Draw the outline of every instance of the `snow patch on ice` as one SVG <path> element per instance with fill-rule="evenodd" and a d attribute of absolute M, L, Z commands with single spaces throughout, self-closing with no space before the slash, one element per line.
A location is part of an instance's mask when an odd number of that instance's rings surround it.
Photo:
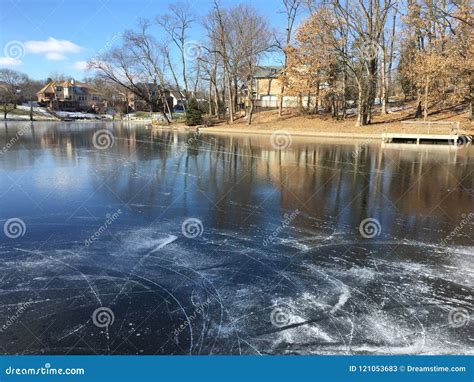
<path fill-rule="evenodd" d="M 172 235 L 168 235 L 168 237 L 164 239 L 162 239 L 160 243 L 156 246 L 156 248 L 151 251 L 151 253 L 155 253 L 156 252 L 160 249 L 171 243 L 175 241 L 179 237 Z"/>
<path fill-rule="evenodd" d="M 343 306 L 344 306 L 347 301 L 350 297 L 351 294 L 349 288 L 348 288 L 345 286 L 343 286 L 341 295 L 339 297 L 338 301 L 333 307 L 330 312 L 332 314 L 333 314 L 337 311 Z"/>

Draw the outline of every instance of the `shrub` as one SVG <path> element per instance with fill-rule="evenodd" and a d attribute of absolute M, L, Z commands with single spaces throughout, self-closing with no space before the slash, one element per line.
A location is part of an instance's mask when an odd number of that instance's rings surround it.
<path fill-rule="evenodd" d="M 209 115 L 204 115 L 202 119 L 202 125 L 206 127 L 210 127 L 214 125 L 214 117 Z"/>
<path fill-rule="evenodd" d="M 198 103 L 195 99 L 190 99 L 187 106 L 186 113 L 186 125 L 188 126 L 192 126 L 201 125 L 202 123 L 202 116 L 203 112 L 200 109 Z"/>

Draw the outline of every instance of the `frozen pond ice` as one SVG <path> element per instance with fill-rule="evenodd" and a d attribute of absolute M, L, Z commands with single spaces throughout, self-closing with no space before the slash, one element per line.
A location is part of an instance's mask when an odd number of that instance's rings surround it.
<path fill-rule="evenodd" d="M 0 215 L 2 226 L 13 217 L 25 222 L 24 234 L 16 239 L 1 235 L 0 296 L 0 350 L 5 354 L 472 354 L 473 262 L 473 169 L 473 148 L 424 148 L 420 151 L 382 148 L 377 141 L 361 151 L 357 142 L 294 139 L 292 146 L 283 152 L 274 150 L 267 136 L 200 135 L 197 140 L 187 140 L 193 135 L 114 124 L 37 123 L 0 157 Z M 104 150 L 95 148 L 92 134 L 105 127 L 114 135 L 114 145 Z M 361 236 L 360 223 L 370 217 L 380 224 L 373 238 Z M 12 140 L 22 124 L 9 123 L 0 133 L 1 147 Z M 192 219 L 192 229 L 184 229 L 185 220 Z"/>

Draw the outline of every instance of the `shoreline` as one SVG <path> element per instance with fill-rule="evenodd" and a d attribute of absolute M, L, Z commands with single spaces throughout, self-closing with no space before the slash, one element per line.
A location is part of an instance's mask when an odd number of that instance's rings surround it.
<path fill-rule="evenodd" d="M 402 124 L 396 122 L 373 125 L 369 125 L 361 127 L 336 125 L 328 123 L 326 126 L 305 126 L 285 125 L 284 121 L 279 121 L 276 123 L 256 123 L 250 126 L 241 124 L 227 125 L 219 125 L 207 127 L 202 126 L 190 127 L 186 126 L 183 122 L 173 123 L 169 125 L 163 125 L 147 126 L 147 129 L 157 129 L 193 133 L 199 128 L 199 134 L 210 134 L 233 135 L 238 134 L 245 135 L 268 136 L 278 132 L 284 134 L 288 134 L 293 137 L 337 139 L 348 140 L 353 139 L 374 141 L 383 139 L 384 134 L 389 130 L 395 132 L 401 132 L 402 128 Z M 33 121 L 26 119 L 10 119 L 3 122 L 56 123 L 98 123 L 138 124 L 149 125 L 149 120 L 111 120 L 103 119 L 99 120 L 81 119 L 71 121 L 67 121 L 43 119 L 37 119 Z M 472 129 L 460 130 L 465 133 L 472 134 Z M 448 136 L 448 134 L 439 134 L 444 135 Z"/>
<path fill-rule="evenodd" d="M 304 137 L 334 138 L 347 139 L 372 139 L 370 140 L 382 139 L 382 133 L 372 134 L 374 133 L 348 133 L 336 132 L 300 131 L 286 130 L 291 136 Z M 243 134 L 266 135 L 271 135 L 280 130 L 267 130 L 263 129 L 261 130 L 234 128 L 221 128 L 207 127 L 205 128 L 200 128 L 198 133 L 203 134 L 203 133 L 212 134 Z"/>

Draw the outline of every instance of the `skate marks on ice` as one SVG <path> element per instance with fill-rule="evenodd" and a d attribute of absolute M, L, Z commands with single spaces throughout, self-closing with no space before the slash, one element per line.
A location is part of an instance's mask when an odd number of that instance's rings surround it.
<path fill-rule="evenodd" d="M 361 243 L 339 237 L 336 244 L 322 235 L 295 237 L 284 235 L 268 248 L 261 248 L 252 234 L 207 230 L 201 238 L 189 240 L 169 227 L 157 226 L 152 228 L 121 231 L 113 240 L 96 242 L 89 248 L 72 244 L 69 249 L 48 249 L 32 250 L 16 247 L 2 247 L 1 284 L 2 304 L 0 312 L 2 352 L 10 354 L 371 354 L 438 354 L 471 352 L 470 322 L 454 328 L 449 321 L 450 312 L 460 307 L 472 311 L 473 280 L 466 248 L 447 248 L 415 242 L 379 242 Z M 96 325 L 93 315 L 96 309 L 110 309 L 113 315 L 110 325 Z"/>

